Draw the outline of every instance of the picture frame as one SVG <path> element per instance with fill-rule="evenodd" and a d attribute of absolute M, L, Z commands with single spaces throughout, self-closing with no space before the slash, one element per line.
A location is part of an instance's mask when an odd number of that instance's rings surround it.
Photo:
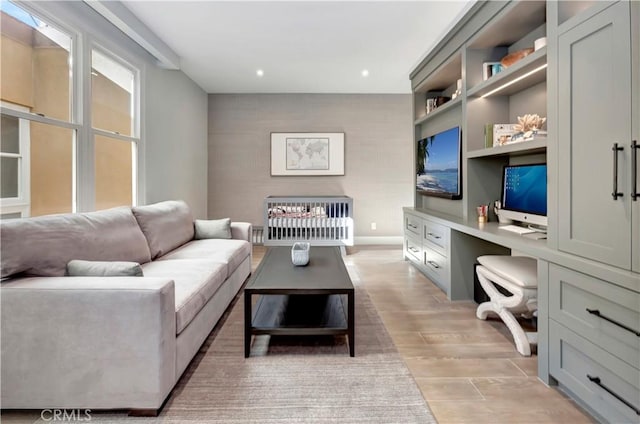
<path fill-rule="evenodd" d="M 344 133 L 271 133 L 271 176 L 329 176 L 344 175 Z"/>

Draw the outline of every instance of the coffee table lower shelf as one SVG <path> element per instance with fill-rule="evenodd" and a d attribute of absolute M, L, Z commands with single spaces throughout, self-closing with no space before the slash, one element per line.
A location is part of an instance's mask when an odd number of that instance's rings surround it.
<path fill-rule="evenodd" d="M 261 294 L 255 306 L 255 312 L 251 318 L 251 295 L 245 291 L 245 357 L 250 356 L 251 335 L 308 335 L 312 336 L 321 335 L 346 335 L 349 340 L 350 356 L 354 356 L 353 323 L 349 321 L 349 306 L 352 306 L 353 298 L 352 292 L 347 294 Z"/>

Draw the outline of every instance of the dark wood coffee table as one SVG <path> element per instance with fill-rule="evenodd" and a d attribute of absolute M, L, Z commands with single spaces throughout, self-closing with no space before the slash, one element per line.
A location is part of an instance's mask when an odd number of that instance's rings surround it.
<path fill-rule="evenodd" d="M 310 260 L 308 265 L 303 267 L 294 266 L 291 261 L 291 247 L 273 247 L 268 249 L 262 261 L 244 290 L 245 318 L 245 358 L 250 356 L 251 341 L 252 335 L 266 334 L 277 335 L 347 335 L 349 344 L 350 356 L 354 357 L 354 288 L 338 247 L 312 247 L 310 251 Z M 252 295 L 261 295 L 252 314 Z"/>

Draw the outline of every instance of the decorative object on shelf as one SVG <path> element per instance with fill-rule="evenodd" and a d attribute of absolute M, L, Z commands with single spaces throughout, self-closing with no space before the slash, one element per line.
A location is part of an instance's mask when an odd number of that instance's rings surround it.
<path fill-rule="evenodd" d="M 511 66 L 517 62 L 530 54 L 534 52 L 534 48 L 526 48 L 509 54 L 502 58 L 500 62 L 505 68 Z"/>
<path fill-rule="evenodd" d="M 452 94 L 451 98 L 454 99 L 461 95 L 462 91 L 462 80 L 460 79 L 459 78 L 456 82 L 456 91 Z"/>
<path fill-rule="evenodd" d="M 334 175 L 344 175 L 344 133 L 271 133 L 271 176 L 311 176 Z"/>
<path fill-rule="evenodd" d="M 478 215 L 478 223 L 482 224 L 488 221 L 488 205 L 481 205 L 477 207 L 476 206 L 476 210 Z"/>
<path fill-rule="evenodd" d="M 500 146 L 505 145 L 510 143 L 512 137 L 517 131 L 515 128 L 516 124 L 493 124 L 493 146 Z"/>
<path fill-rule="evenodd" d="M 510 142 L 517 142 L 534 140 L 535 138 L 546 137 L 547 133 L 548 132 L 540 130 L 546 121 L 546 118 L 541 117 L 536 114 L 527 114 L 517 118 L 519 123 L 514 126 L 516 133 L 512 135 Z"/>
<path fill-rule="evenodd" d="M 547 39 L 546 37 L 542 37 L 537 39 L 534 41 L 534 51 L 536 51 L 546 46 L 547 44 Z"/>
<path fill-rule="evenodd" d="M 428 114 L 435 110 L 436 106 L 436 99 L 434 98 L 430 98 L 426 99 L 426 114 Z"/>
<path fill-rule="evenodd" d="M 487 80 L 488 79 L 494 75 L 500 72 L 504 69 L 501 63 L 499 62 L 485 62 L 482 64 L 483 74 L 483 80 Z"/>
<path fill-rule="evenodd" d="M 291 256 L 293 265 L 298 266 L 306 266 L 309 262 L 310 242 L 295 242 L 291 249 Z"/>

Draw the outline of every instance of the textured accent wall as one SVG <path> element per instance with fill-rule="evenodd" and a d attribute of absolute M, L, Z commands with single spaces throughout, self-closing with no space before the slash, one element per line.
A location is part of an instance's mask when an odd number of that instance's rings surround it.
<path fill-rule="evenodd" d="M 227 217 L 263 225 L 262 209 L 263 199 L 269 195 L 348 195 L 354 199 L 355 237 L 397 237 L 402 235 L 402 207 L 413 205 L 413 156 L 411 95 L 401 94 L 210 94 L 208 113 L 208 214 L 210 218 Z M 270 132 L 345 132 L 345 175 L 321 177 L 271 177 L 270 172 Z M 371 222 L 377 223 L 377 230 L 371 230 Z"/>

